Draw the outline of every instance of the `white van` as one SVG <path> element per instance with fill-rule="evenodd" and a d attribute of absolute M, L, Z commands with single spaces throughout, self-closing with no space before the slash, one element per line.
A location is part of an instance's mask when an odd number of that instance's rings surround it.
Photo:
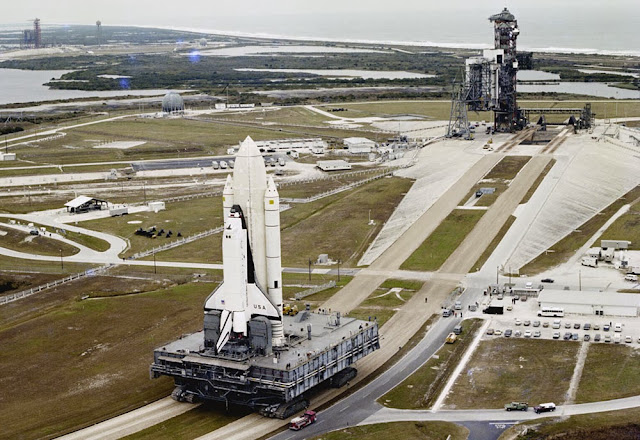
<path fill-rule="evenodd" d="M 561 325 L 561 321 L 559 320 L 554 320 L 552 327 L 554 329 L 560 329 Z"/>
<path fill-rule="evenodd" d="M 637 275 L 633 274 L 627 274 L 624 279 L 627 281 L 636 282 L 638 281 L 638 279 Z"/>
<path fill-rule="evenodd" d="M 615 335 L 614 336 L 614 342 L 615 344 L 619 344 L 621 341 L 621 335 L 617 334 Z"/>
<path fill-rule="evenodd" d="M 622 324 L 620 323 L 615 323 L 614 327 L 614 331 L 617 332 L 622 332 Z"/>
<path fill-rule="evenodd" d="M 461 310 L 462 308 L 461 301 L 455 301 L 454 309 L 457 310 Z"/>

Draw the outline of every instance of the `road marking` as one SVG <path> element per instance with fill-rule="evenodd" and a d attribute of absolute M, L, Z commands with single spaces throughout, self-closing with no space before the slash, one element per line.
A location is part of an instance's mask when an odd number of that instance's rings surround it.
<path fill-rule="evenodd" d="M 346 406 L 344 408 L 339 411 L 340 413 L 341 411 L 341 413 L 345 411 L 350 407 Z"/>

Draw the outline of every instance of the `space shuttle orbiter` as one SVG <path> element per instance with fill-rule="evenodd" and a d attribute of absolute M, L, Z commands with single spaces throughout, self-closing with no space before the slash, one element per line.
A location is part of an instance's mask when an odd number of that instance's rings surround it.
<path fill-rule="evenodd" d="M 263 158 L 254 141 L 249 136 L 241 145 L 236 157 L 233 178 L 229 175 L 223 192 L 223 210 L 225 222 L 222 241 L 223 259 L 223 283 L 210 295 L 205 304 L 205 312 L 219 312 L 218 338 L 215 344 L 216 352 L 220 351 L 230 339 L 248 337 L 248 323 L 255 317 L 267 317 L 271 326 L 272 343 L 275 347 L 285 345 L 282 321 L 282 287 L 280 245 L 279 197 L 273 178 L 267 176 Z"/>

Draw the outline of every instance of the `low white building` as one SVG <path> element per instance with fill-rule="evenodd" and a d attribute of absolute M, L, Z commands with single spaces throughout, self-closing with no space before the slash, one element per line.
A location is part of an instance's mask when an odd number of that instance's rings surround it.
<path fill-rule="evenodd" d="M 541 308 L 546 307 L 556 307 L 563 308 L 565 313 L 571 314 L 613 316 L 630 316 L 634 317 L 639 315 L 640 307 L 640 295 L 610 292 L 574 291 L 545 289 L 538 295 L 538 304 Z"/>
<path fill-rule="evenodd" d="M 349 153 L 355 154 L 364 153 L 369 153 L 373 151 L 377 144 L 373 141 L 363 137 L 351 137 L 344 139 L 344 146 L 348 149 Z"/>
<path fill-rule="evenodd" d="M 309 152 L 316 154 L 323 154 L 328 146 L 326 142 L 320 138 L 294 138 L 290 139 L 281 139 L 260 141 L 256 141 L 256 144 L 261 151 L 266 152 L 288 151 Z"/>
<path fill-rule="evenodd" d="M 330 171 L 349 170 L 352 168 L 350 163 L 343 160 L 329 160 L 325 161 L 319 161 L 315 164 L 320 170 L 325 171 Z"/>
<path fill-rule="evenodd" d="M 12 161 L 16 160 L 16 154 L 14 153 L 0 153 L 0 161 Z"/>

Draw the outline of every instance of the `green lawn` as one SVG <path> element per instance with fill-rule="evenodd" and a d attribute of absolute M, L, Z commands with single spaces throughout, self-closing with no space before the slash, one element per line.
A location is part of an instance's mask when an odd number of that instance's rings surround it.
<path fill-rule="evenodd" d="M 632 242 L 628 249 L 636 250 L 640 249 L 640 201 L 638 201 L 631 206 L 629 211 L 616 220 L 596 241 L 597 245 L 599 245 L 601 240 L 606 239 L 627 240 Z"/>
<path fill-rule="evenodd" d="M 579 343 L 561 341 L 495 337 L 480 343 L 469 362 L 454 385 L 445 403 L 446 407 L 460 409 L 483 408 L 502 408 L 504 404 L 513 401 L 522 401 L 534 405 L 544 402 L 563 402 L 573 374 Z"/>
<path fill-rule="evenodd" d="M 202 327 L 202 305 L 215 285 L 211 283 L 191 283 L 173 286 L 150 292 L 80 301 L 79 296 L 85 291 L 98 292 L 119 285 L 129 290 L 138 285 L 143 289 L 147 288 L 131 277 L 116 280 L 100 277 L 59 288 L 55 296 L 61 300 L 50 305 L 35 296 L 12 304 L 11 315 L 19 315 L 0 328 L 0 344 L 9 355 L 0 357 L 1 378 L 3 401 L 0 416 L 3 437 L 27 439 L 53 437 L 112 417 L 168 395 L 174 385 L 168 377 L 150 381 L 148 371 L 153 349 L 184 334 L 198 330 Z M 36 412 L 38 417 L 23 417 Z"/>
<path fill-rule="evenodd" d="M 122 438 L 128 440 L 154 440 L 158 439 L 185 440 L 190 440 L 209 433 L 250 413 L 246 408 L 237 408 L 233 407 L 227 411 L 223 404 L 205 403 L 183 414 L 170 419 L 136 433 Z"/>
<path fill-rule="evenodd" d="M 7 227 L 0 227 L 0 246 L 16 251 L 32 254 L 50 256 L 60 256 L 64 257 L 73 255 L 79 252 L 78 248 L 61 241 L 46 237 L 42 235 L 34 236 L 22 231 Z"/>
<path fill-rule="evenodd" d="M 445 344 L 420 368 L 396 387 L 378 399 L 381 404 L 390 407 L 404 409 L 426 409 L 432 406 L 461 358 L 473 340 L 483 321 L 478 319 L 462 321 L 463 331 L 454 344 Z"/>
<path fill-rule="evenodd" d="M 473 229 L 485 211 L 477 210 L 470 210 L 454 209 L 409 258 L 401 265 L 401 269 L 408 270 L 434 271 L 439 269 L 440 267 L 460 244 L 471 230 Z"/>
<path fill-rule="evenodd" d="M 220 195 L 215 197 L 201 198 L 178 202 L 171 202 L 166 204 L 167 209 L 156 213 L 152 212 L 142 212 L 119 217 L 112 217 L 82 222 L 79 226 L 116 235 L 130 241 L 130 247 L 121 255 L 130 256 L 137 252 L 143 251 L 178 239 L 177 235 L 179 231 L 185 237 L 222 225 L 222 204 Z M 136 230 L 141 227 L 145 230 L 155 226 L 157 230 L 164 229 L 167 233 L 170 229 L 174 234 L 168 240 L 164 235 L 155 239 L 135 234 Z M 200 254 L 205 258 L 205 250 L 199 250 Z M 130 224 L 131 221 L 139 221 L 143 223 Z M 162 254 L 158 254 L 155 258 L 160 258 Z M 211 240 L 215 240 L 215 234 Z M 211 244 L 208 240 L 205 244 Z M 202 262 L 211 261 L 206 259 Z"/>
<path fill-rule="evenodd" d="M 637 373 L 640 366 L 640 352 L 628 346 L 603 344 L 591 344 L 582 374 L 576 397 L 576 403 L 593 402 L 634 396 L 640 393 L 640 378 Z"/>
<path fill-rule="evenodd" d="M 476 262 L 470 271 L 475 271 L 480 270 L 487 260 L 491 255 L 497 247 L 513 223 L 517 218 L 511 214 L 507 220 L 498 233 L 491 242 Z"/>
<path fill-rule="evenodd" d="M 469 431 L 463 427 L 452 423 L 435 421 L 433 422 L 398 422 L 360 426 L 338 430 L 314 437 L 313 440 L 347 440 L 351 439 L 364 440 L 447 440 L 464 440 L 468 437 Z"/>

